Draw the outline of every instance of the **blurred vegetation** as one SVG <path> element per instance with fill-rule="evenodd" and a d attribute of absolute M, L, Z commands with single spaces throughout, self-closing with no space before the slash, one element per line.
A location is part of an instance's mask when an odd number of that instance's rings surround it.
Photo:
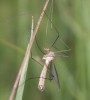
<path fill-rule="evenodd" d="M 71 48 L 71 51 L 66 53 L 69 55 L 69 59 L 63 58 L 56 58 L 55 61 L 56 66 L 58 73 L 58 74 L 60 81 L 61 90 L 59 92 L 54 81 L 49 82 L 51 81 L 46 80 L 44 93 L 43 91 L 42 94 L 37 88 L 39 79 L 35 79 L 31 80 L 26 83 L 25 89 L 23 97 L 23 100 L 54 100 L 90 100 L 90 1 L 88 0 L 54 0 L 53 15 L 53 22 L 60 34 L 60 38 Z M 20 66 L 23 59 L 24 55 L 29 39 L 31 23 L 31 19 L 33 15 L 34 17 L 34 26 L 35 26 L 37 22 L 43 7 L 45 0 L 0 0 L 0 100 L 8 100 L 10 94 L 17 74 Z M 45 39 L 47 16 L 46 18 L 45 14 L 37 34 L 37 39 L 39 44 L 41 48 L 46 47 Z M 30 59 L 28 71 L 27 76 L 27 80 L 30 76 L 31 77 L 39 76 L 41 72 L 42 68 L 41 66 L 31 59 Z M 42 61 L 42 54 L 38 48 L 35 42 L 34 43 L 32 49 L 32 51 L 34 58 L 41 59 L 40 61 Z M 52 43 L 53 39 L 55 39 L 52 34 L 52 32 L 49 27 L 48 30 L 48 38 L 47 38 L 50 43 Z M 56 45 L 58 48 L 62 49 L 66 49 L 66 48 L 59 40 Z M 26 14 L 22 16 L 20 16 L 10 21 L 9 20 L 13 18 L 18 15 L 26 13 L 29 12 L 29 14 Z M 50 5 L 50 2 L 49 4 L 46 12 L 48 13 Z M 4 25 L 4 22 L 8 22 L 6 21 L 9 21 L 9 22 Z"/>

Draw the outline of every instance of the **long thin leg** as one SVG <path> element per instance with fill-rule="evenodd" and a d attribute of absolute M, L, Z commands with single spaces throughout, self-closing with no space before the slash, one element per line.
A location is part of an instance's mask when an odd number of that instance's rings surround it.
<path fill-rule="evenodd" d="M 68 58 L 70 56 L 62 55 L 55 55 L 55 57 L 59 57 Z"/>
<path fill-rule="evenodd" d="M 27 79 L 26 80 L 26 81 L 19 85 L 19 87 L 23 85 L 25 83 L 31 79 L 36 79 L 41 77 L 32 77 Z M 45 79 L 49 80 L 53 80 L 54 79 L 44 78 Z"/>
<path fill-rule="evenodd" d="M 33 60 L 38 63 L 42 68 L 43 66 L 43 65 L 37 61 L 37 60 L 32 57 L 32 53 L 31 51 L 31 56 L 32 60 Z M 54 76 L 49 69 L 48 67 L 48 73 L 52 75 L 53 78 Z M 50 78 L 50 80 L 51 80 L 51 79 Z"/>
<path fill-rule="evenodd" d="M 28 80 L 33 79 L 41 78 L 43 77 L 33 77 L 31 78 L 25 79 L 27 80 L 18 86 L 20 86 L 27 82 Z M 41 64 L 39 65 L 43 67 L 41 63 L 40 63 L 35 59 L 32 57 L 32 51 L 31 54 L 31 59 L 35 61 L 39 64 Z M 50 70 L 49 71 L 49 67 L 47 70 L 48 72 L 53 78 L 54 77 L 54 76 Z M 50 78 L 51 79 L 44 77 L 43 78 L 42 80 L 49 79 L 47 80 L 52 80 L 54 79 L 52 78 L 53 79 Z"/>
<path fill-rule="evenodd" d="M 51 20 L 46 13 L 45 11 L 45 13 L 49 20 L 50 21 L 57 32 L 58 34 L 58 35 L 55 39 L 53 43 L 50 45 L 50 49 L 51 49 L 59 37 L 59 34 L 57 30 L 56 29 L 56 28 L 52 22 Z"/>
<path fill-rule="evenodd" d="M 54 25 L 51 20 L 48 16 L 46 12 L 44 11 L 45 14 L 49 20 L 52 24 L 54 28 L 58 34 L 59 36 L 59 33 Z"/>
<path fill-rule="evenodd" d="M 58 39 L 59 38 L 59 34 L 54 41 L 50 46 L 50 50 L 52 48 Z"/>
<path fill-rule="evenodd" d="M 58 35 L 55 40 L 52 44 L 51 47 L 54 45 L 58 38 L 59 38 L 62 43 L 70 50 L 71 50 L 59 37 L 60 35 L 56 28 L 49 17 L 48 16 L 46 12 L 44 10 L 46 17 L 47 15 L 48 20 L 49 18 L 50 24 L 51 22 L 53 26 L 56 31 L 55 34 L 57 32 Z"/>
<path fill-rule="evenodd" d="M 35 40 L 37 45 L 39 49 L 42 53 L 43 54 L 45 54 L 40 47 L 37 41 L 37 39 L 35 35 Z"/>
<path fill-rule="evenodd" d="M 67 50 L 62 50 L 54 52 L 55 53 L 62 52 L 60 53 L 65 52 L 71 51 L 69 49 Z"/>
<path fill-rule="evenodd" d="M 56 50 L 61 51 L 61 50 L 54 46 L 53 46 Z M 46 42 L 49 44 L 50 44 L 47 40 Z M 66 55 L 63 51 L 62 53 L 65 55 Z"/>
<path fill-rule="evenodd" d="M 55 55 L 55 57 L 59 57 L 68 58 L 70 56 L 62 55 Z M 53 57 L 51 56 L 45 56 L 48 57 Z"/>

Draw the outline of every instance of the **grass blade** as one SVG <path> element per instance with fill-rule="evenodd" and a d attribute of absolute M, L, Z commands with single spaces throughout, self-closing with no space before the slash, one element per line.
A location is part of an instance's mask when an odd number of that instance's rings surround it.
<path fill-rule="evenodd" d="M 22 97 L 23 97 L 24 88 L 25 84 L 22 84 L 23 82 L 25 82 L 26 79 L 27 69 L 28 69 L 28 62 L 29 62 L 30 51 L 28 53 L 27 57 L 26 57 L 26 60 L 25 60 L 24 67 L 22 71 L 22 73 L 20 78 L 20 81 L 19 81 L 19 86 L 18 85 L 17 94 L 16 94 L 16 100 L 22 100 Z M 32 28 L 31 28 L 31 37 L 30 40 L 31 40 L 32 37 L 32 34 L 33 34 L 33 17 L 32 17 Z M 28 50 L 28 47 L 27 47 L 27 50 Z M 29 46 L 29 43 L 28 46 Z M 21 84 L 22 84 L 22 85 Z M 21 86 L 20 86 L 21 85 Z"/>

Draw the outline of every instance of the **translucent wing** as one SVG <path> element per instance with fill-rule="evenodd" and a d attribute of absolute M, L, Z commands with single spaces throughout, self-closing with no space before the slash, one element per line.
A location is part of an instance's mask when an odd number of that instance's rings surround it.
<path fill-rule="evenodd" d="M 52 70 L 52 66 L 53 68 L 52 63 L 51 61 L 50 63 L 50 67 L 48 68 L 49 70 L 49 76 L 50 82 L 52 80 L 54 76 L 53 77 Z"/>
<path fill-rule="evenodd" d="M 55 81 L 58 88 L 59 91 L 60 89 L 60 85 L 58 76 L 56 68 L 54 63 L 53 61 L 53 65 L 54 77 Z"/>

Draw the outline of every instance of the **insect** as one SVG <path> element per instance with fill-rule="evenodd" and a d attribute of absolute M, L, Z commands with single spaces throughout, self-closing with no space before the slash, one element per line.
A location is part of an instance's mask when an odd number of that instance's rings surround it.
<path fill-rule="evenodd" d="M 43 54 L 45 54 L 42 59 L 46 61 L 45 62 L 44 66 L 40 75 L 38 87 L 39 90 L 42 91 L 44 90 L 45 86 L 44 87 L 46 76 L 47 71 L 48 69 L 49 77 L 52 81 L 53 77 L 54 79 L 59 90 L 60 90 L 60 85 L 58 76 L 56 68 L 54 62 L 54 58 L 57 57 L 69 57 L 65 55 L 59 55 L 56 53 L 60 52 L 64 52 L 68 50 L 64 50 L 53 52 L 52 53 L 51 49 L 55 43 L 56 41 L 59 37 L 60 36 L 56 37 L 55 41 L 52 43 L 52 46 L 51 44 L 49 48 L 44 48 L 44 51 L 47 52 Z M 43 52 L 40 48 L 37 42 L 37 38 L 36 41 L 36 42 L 41 52 L 43 53 Z M 49 66 L 50 63 L 50 68 Z M 53 68 L 53 73 L 52 71 Z M 53 76 L 53 74 L 54 74 L 54 75 Z"/>
<path fill-rule="evenodd" d="M 38 47 L 40 50 L 44 55 L 42 59 L 46 61 L 45 62 L 44 66 L 40 75 L 38 86 L 38 88 L 40 91 L 44 91 L 45 85 L 44 87 L 46 77 L 47 69 L 48 71 L 50 80 L 54 79 L 59 90 L 60 90 L 60 84 L 57 72 L 54 62 L 55 57 L 68 57 L 64 52 L 72 50 L 60 39 L 60 41 L 69 49 L 67 50 L 59 50 L 55 52 L 51 51 L 52 46 L 53 47 L 57 49 L 58 48 L 54 47 L 54 45 L 59 38 L 59 33 L 54 25 L 50 19 L 48 18 L 50 22 L 51 22 L 54 28 L 57 32 L 58 34 L 53 43 L 50 45 L 51 44 L 47 41 L 45 42 L 49 43 L 50 47 L 46 48 L 44 48 L 45 53 L 43 52 L 39 46 L 38 41 L 37 43 L 37 39 L 35 39 Z M 57 54 L 59 53 L 62 52 L 64 55 Z M 49 17 L 48 16 L 45 11 L 46 16 Z M 50 63 L 50 68 L 49 66 Z"/>

